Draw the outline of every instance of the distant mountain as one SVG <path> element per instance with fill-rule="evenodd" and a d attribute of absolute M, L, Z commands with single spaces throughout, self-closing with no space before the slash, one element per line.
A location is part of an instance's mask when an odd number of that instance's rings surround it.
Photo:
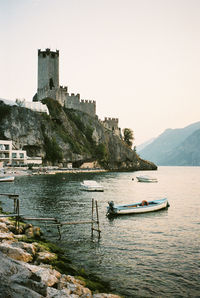
<path fill-rule="evenodd" d="M 200 154 L 199 150 L 200 146 L 200 121 L 190 125 L 183 128 L 175 129 L 167 129 L 151 143 L 145 147 L 145 148 L 138 152 L 141 158 L 148 160 L 150 160 L 158 165 L 200 165 Z"/>
<path fill-rule="evenodd" d="M 137 152 L 141 151 L 142 150 L 148 145 L 152 143 L 155 139 L 156 138 L 151 138 L 151 139 L 137 146 Z"/>

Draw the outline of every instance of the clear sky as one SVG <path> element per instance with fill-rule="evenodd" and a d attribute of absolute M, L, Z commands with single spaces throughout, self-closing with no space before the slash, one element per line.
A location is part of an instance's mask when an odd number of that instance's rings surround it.
<path fill-rule="evenodd" d="M 60 50 L 60 85 L 68 86 L 69 93 L 80 93 L 82 99 L 96 100 L 98 117 L 103 120 L 105 116 L 119 118 L 119 125 L 122 129 L 127 127 L 134 131 L 135 143 L 137 145 L 157 136 L 167 128 L 180 128 L 200 120 L 200 0 L 35 0 L 0 0 L 0 98 L 10 99 L 23 98 L 30 102 L 37 89 L 37 50 L 48 48 Z"/>

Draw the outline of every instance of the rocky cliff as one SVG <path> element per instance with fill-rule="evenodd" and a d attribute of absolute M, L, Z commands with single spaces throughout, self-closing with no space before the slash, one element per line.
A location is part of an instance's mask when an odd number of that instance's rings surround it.
<path fill-rule="evenodd" d="M 118 137 L 100 123 L 97 118 L 91 117 L 87 114 L 69 109 L 62 108 L 57 102 L 51 99 L 45 99 L 44 101 L 47 105 L 49 109 L 50 115 L 44 113 L 40 113 L 18 106 L 9 106 L 0 101 L 0 139 L 8 140 L 12 140 L 14 148 L 26 150 L 28 156 L 42 156 L 44 164 L 62 164 L 64 167 L 68 162 L 72 162 L 74 167 L 79 167 L 82 163 L 90 161 L 97 161 L 104 168 L 111 170 L 157 170 L 156 164 L 143 160 Z"/>

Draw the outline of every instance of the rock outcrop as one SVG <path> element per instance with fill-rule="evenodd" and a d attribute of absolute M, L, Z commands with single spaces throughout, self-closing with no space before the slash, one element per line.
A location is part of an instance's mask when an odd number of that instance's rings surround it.
<path fill-rule="evenodd" d="M 81 112 L 63 108 L 55 101 L 51 99 L 47 99 L 43 101 L 48 105 L 50 115 L 33 111 L 19 106 L 9 106 L 0 101 L 0 139 L 12 140 L 13 144 L 16 149 L 22 149 L 27 151 L 28 156 L 41 156 L 45 164 L 60 164 L 64 166 L 69 162 L 72 162 L 74 167 L 78 167 L 85 162 L 97 160 L 102 167 L 111 170 L 153 170 L 157 169 L 156 165 L 150 162 L 141 159 L 134 150 L 133 150 L 117 135 L 110 130 L 105 128 L 99 120 Z"/>
<path fill-rule="evenodd" d="M 3 298 L 24 298 L 41 298 L 45 297 L 50 298 L 76 298 L 80 297 L 85 298 L 121 298 L 118 295 L 102 293 L 93 293 L 90 289 L 85 286 L 85 282 L 70 275 L 62 274 L 51 267 L 53 266 L 45 264 L 52 259 L 56 255 L 46 251 L 41 251 L 42 248 L 36 243 L 28 243 L 18 240 L 26 235 L 16 235 L 10 231 L 10 227 L 14 231 L 14 227 L 8 219 L 4 218 L 0 218 L 0 297 Z M 25 232 L 25 230 L 31 228 L 26 226 L 21 231 Z M 42 252 L 46 259 L 41 258 Z"/>

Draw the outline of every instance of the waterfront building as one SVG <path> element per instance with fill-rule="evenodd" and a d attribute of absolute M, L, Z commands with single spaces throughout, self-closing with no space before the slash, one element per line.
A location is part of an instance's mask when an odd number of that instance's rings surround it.
<path fill-rule="evenodd" d="M 42 164 L 42 158 L 40 157 L 28 157 L 26 151 L 27 150 L 19 150 L 13 149 L 12 142 L 11 140 L 0 140 L 0 163 L 4 165 L 4 166 L 13 165 L 19 165 L 38 164 Z"/>

